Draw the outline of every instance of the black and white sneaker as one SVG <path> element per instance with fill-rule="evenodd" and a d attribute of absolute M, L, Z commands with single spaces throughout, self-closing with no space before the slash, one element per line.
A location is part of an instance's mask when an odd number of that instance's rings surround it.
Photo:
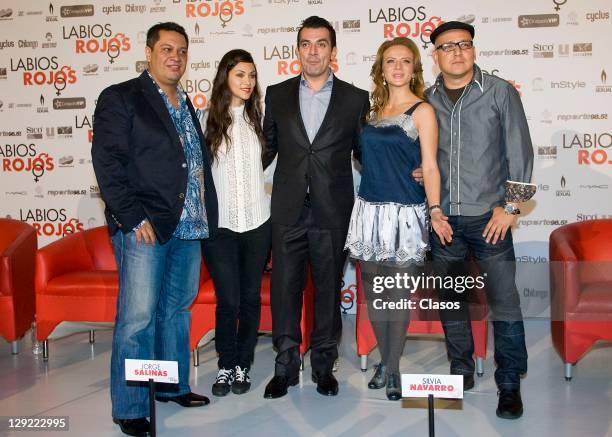
<path fill-rule="evenodd" d="M 236 366 L 235 369 L 235 378 L 233 383 L 231 389 L 234 394 L 243 394 L 249 391 L 251 384 L 249 374 L 249 370 L 247 367 L 243 368 Z"/>
<path fill-rule="evenodd" d="M 217 375 L 216 380 L 212 387 L 212 394 L 216 396 L 224 396 L 228 394 L 234 381 L 235 376 L 234 369 L 230 369 L 220 368 Z"/>

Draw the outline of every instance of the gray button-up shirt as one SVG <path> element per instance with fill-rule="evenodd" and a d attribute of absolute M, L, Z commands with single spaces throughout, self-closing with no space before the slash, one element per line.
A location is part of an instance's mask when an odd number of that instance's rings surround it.
<path fill-rule="evenodd" d="M 533 162 L 533 150 L 526 118 L 518 92 L 511 84 L 500 78 L 482 72 L 478 66 L 474 64 L 474 76 L 457 102 L 453 104 L 444 91 L 442 75 L 438 76 L 435 84 L 426 91 L 427 100 L 434 106 L 439 128 L 438 163 L 441 176 L 441 206 L 446 215 L 458 215 L 475 216 L 485 214 L 497 206 L 504 204 L 505 184 L 507 180 L 517 182 L 530 182 Z"/>
<path fill-rule="evenodd" d="M 330 102 L 333 84 L 333 74 L 331 70 L 326 82 L 321 89 L 317 91 L 313 90 L 302 75 L 300 79 L 299 96 L 300 110 L 302 118 L 310 143 L 312 143 L 322 123 Z"/>

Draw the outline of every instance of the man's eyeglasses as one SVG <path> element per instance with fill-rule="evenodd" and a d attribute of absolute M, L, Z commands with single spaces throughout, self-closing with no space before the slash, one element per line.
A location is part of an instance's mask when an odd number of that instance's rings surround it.
<path fill-rule="evenodd" d="M 436 50 L 441 50 L 444 52 L 453 52 L 457 46 L 461 50 L 468 50 L 472 48 L 473 48 L 473 41 L 460 41 L 458 42 L 450 42 L 444 43 L 436 47 Z"/>

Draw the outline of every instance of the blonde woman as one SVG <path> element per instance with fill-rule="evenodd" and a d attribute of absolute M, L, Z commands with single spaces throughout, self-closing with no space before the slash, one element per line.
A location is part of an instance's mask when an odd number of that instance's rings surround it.
<path fill-rule="evenodd" d="M 368 305 L 368 313 L 377 339 L 381 360 L 368 387 L 374 389 L 385 387 L 388 400 L 399 400 L 401 396 L 399 368 L 409 317 L 409 309 L 396 309 L 383 302 L 399 302 L 410 297 L 410 291 L 397 284 L 392 287 L 381 287 L 379 277 L 396 277 L 397 273 L 419 276 L 426 252 L 429 248 L 428 237 L 429 223 L 443 242 L 451 242 L 452 231 L 440 207 L 440 176 L 436 161 L 437 141 L 437 125 L 433 109 L 424 99 L 424 86 L 420 53 L 415 43 L 406 38 L 397 38 L 385 42 L 379 47 L 371 75 L 374 85 L 369 121 L 362 131 L 360 139 L 362 151 L 362 181 L 352 213 L 346 245 L 352 258 L 360 260 L 363 286 Z M 423 168 L 424 187 L 413 178 L 412 172 L 419 167 Z"/>

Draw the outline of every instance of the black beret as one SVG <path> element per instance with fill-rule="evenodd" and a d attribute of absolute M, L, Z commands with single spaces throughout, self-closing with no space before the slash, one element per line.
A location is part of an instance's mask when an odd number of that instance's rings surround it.
<path fill-rule="evenodd" d="M 431 33 L 430 38 L 431 42 L 435 45 L 435 41 L 439 35 L 447 31 L 452 30 L 456 30 L 456 29 L 468 31 L 473 39 L 476 31 L 473 26 L 469 24 L 463 22 L 457 21 L 450 21 L 444 23 L 438 27 Z"/>

